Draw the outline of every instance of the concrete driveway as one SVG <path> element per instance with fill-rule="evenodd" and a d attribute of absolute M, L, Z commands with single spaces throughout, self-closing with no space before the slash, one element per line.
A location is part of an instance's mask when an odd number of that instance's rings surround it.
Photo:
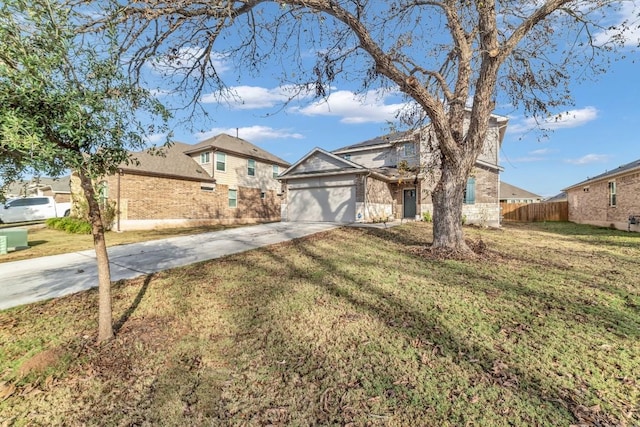
<path fill-rule="evenodd" d="M 212 259 L 325 231 L 340 226 L 332 223 L 304 223 L 280 222 L 236 228 L 222 231 L 165 239 L 112 247 L 108 249 L 109 255 L 112 281 L 127 279 L 193 263 Z M 98 281 L 94 250 L 78 252 L 0 264 L 0 310 L 20 305 L 57 297 L 97 287 Z"/>

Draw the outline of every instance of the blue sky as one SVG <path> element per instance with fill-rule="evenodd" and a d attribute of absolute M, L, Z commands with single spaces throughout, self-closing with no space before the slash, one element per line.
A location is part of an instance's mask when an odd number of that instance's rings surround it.
<path fill-rule="evenodd" d="M 640 124 L 640 66 L 636 52 L 629 52 L 626 58 L 612 63 L 607 73 L 599 76 L 596 81 L 588 81 L 572 86 L 575 105 L 568 109 L 556 111 L 562 117 L 546 125 L 553 130 L 547 137 L 535 130 L 536 126 L 520 112 L 508 106 L 497 106 L 495 113 L 509 117 L 510 121 L 500 155 L 500 164 L 505 168 L 500 179 L 545 197 L 556 195 L 564 188 L 634 160 L 640 158 L 640 139 L 637 135 Z M 210 94 L 205 94 L 200 101 L 214 121 L 193 124 L 196 130 L 174 127 L 174 139 L 186 143 L 196 143 L 208 137 L 223 133 L 239 136 L 292 163 L 316 147 L 331 150 L 389 133 L 387 121 L 392 120 L 402 101 L 398 95 L 392 92 L 371 91 L 359 96 L 354 93 L 355 88 L 339 84 L 331 88 L 326 100 L 317 100 L 310 96 L 298 98 L 296 102 L 282 108 L 282 102 L 288 98 L 287 88 L 279 86 L 278 80 L 267 70 L 259 76 L 247 77 L 238 76 L 236 69 L 219 57 L 216 69 L 231 86 L 237 97 L 221 104 Z"/>

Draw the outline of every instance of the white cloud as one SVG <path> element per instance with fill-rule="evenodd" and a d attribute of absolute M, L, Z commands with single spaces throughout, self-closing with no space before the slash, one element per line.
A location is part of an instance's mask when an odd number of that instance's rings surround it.
<path fill-rule="evenodd" d="M 565 128 L 573 128 L 582 126 L 598 118 L 598 110 L 591 105 L 581 109 L 570 110 L 547 118 L 542 120 L 534 118 L 529 118 L 525 119 L 520 123 L 516 123 L 507 127 L 507 132 L 511 134 L 518 134 L 527 132 L 536 128 L 540 128 L 546 130 L 555 130 Z"/>
<path fill-rule="evenodd" d="M 610 27 L 619 27 L 624 26 L 625 30 L 623 34 L 623 41 L 625 46 L 634 47 L 640 43 L 640 27 L 638 24 L 638 17 L 640 14 L 640 5 L 637 5 L 635 0 L 630 2 L 624 2 L 621 7 L 618 18 Z M 594 44 L 600 46 L 605 44 L 612 40 L 612 37 L 616 37 L 621 33 L 618 31 L 608 29 L 597 33 L 594 36 Z"/>
<path fill-rule="evenodd" d="M 340 121 L 343 123 L 353 124 L 366 123 L 382 123 L 395 120 L 397 114 L 401 109 L 406 108 L 407 104 L 403 103 L 385 104 L 385 101 L 391 96 L 396 95 L 396 92 L 382 91 L 369 91 L 363 95 L 359 95 L 353 92 L 344 90 L 340 90 L 331 93 L 326 99 L 315 102 L 306 107 L 294 109 L 298 113 L 309 116 L 333 116 L 342 117 Z"/>
<path fill-rule="evenodd" d="M 254 86 L 236 86 L 229 89 L 231 95 L 231 99 L 224 99 L 232 109 L 243 110 L 265 108 L 270 108 L 294 99 L 304 99 L 311 95 L 309 91 L 304 88 L 293 86 L 282 86 L 271 89 Z M 213 93 L 202 96 L 201 102 L 206 103 L 216 103 L 220 102 L 220 95 Z"/>
<path fill-rule="evenodd" d="M 584 165 L 594 163 L 601 163 L 605 162 L 609 160 L 611 156 L 610 155 L 596 154 L 588 154 L 584 156 L 576 159 L 567 159 L 566 162 L 577 165 Z"/>
<path fill-rule="evenodd" d="M 194 136 L 200 141 L 204 140 L 222 133 L 225 133 L 232 136 L 236 136 L 251 142 L 255 142 L 260 140 L 294 138 L 295 139 L 303 139 L 304 135 L 293 132 L 289 129 L 276 129 L 269 127 L 256 125 L 255 126 L 236 128 L 213 128 L 207 131 L 196 133 Z"/>
<path fill-rule="evenodd" d="M 540 149 L 531 151 L 527 154 L 534 155 L 541 155 L 548 154 L 553 150 L 551 150 L 548 148 L 543 148 L 545 149 Z"/>

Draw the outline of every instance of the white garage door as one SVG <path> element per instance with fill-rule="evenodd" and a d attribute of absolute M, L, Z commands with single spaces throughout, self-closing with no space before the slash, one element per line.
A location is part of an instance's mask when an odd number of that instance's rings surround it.
<path fill-rule="evenodd" d="M 355 185 L 315 188 L 302 188 L 289 190 L 288 205 L 288 221 L 294 221 L 329 222 L 340 222 L 349 223 L 355 221 Z"/>

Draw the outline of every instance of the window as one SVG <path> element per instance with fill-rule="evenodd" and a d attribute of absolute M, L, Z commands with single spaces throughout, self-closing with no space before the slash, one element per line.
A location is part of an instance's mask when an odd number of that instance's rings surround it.
<path fill-rule="evenodd" d="M 216 170 L 218 171 L 225 172 L 226 170 L 226 154 L 224 153 L 217 152 L 216 155 Z"/>
<path fill-rule="evenodd" d="M 231 208 L 236 208 L 237 206 L 237 190 L 233 189 L 229 189 L 228 192 L 228 206 Z"/>
<path fill-rule="evenodd" d="M 403 155 L 404 157 L 408 157 L 415 156 L 416 153 L 415 148 L 415 144 L 413 143 L 407 143 L 403 144 Z"/>
<path fill-rule="evenodd" d="M 200 163 L 203 164 L 210 163 L 210 152 L 200 153 Z"/>
<path fill-rule="evenodd" d="M 214 192 L 215 190 L 215 184 L 211 183 L 201 183 L 200 186 L 201 191 L 208 192 Z"/>
<path fill-rule="evenodd" d="M 614 207 L 616 206 L 616 181 L 612 181 L 608 183 L 609 204 L 609 206 Z"/>
<path fill-rule="evenodd" d="M 464 193 L 464 204 L 474 204 L 475 202 L 475 178 L 473 177 L 469 177 L 467 181 L 467 184 Z"/>
<path fill-rule="evenodd" d="M 275 180 L 278 177 L 279 173 L 279 166 L 277 165 L 272 165 L 272 176 Z"/>
<path fill-rule="evenodd" d="M 255 176 L 256 168 L 256 161 L 252 159 L 248 159 L 247 164 L 247 172 L 248 176 Z"/>
<path fill-rule="evenodd" d="M 350 161 L 351 160 L 351 156 L 350 154 L 346 154 L 342 157 L 346 160 Z"/>

